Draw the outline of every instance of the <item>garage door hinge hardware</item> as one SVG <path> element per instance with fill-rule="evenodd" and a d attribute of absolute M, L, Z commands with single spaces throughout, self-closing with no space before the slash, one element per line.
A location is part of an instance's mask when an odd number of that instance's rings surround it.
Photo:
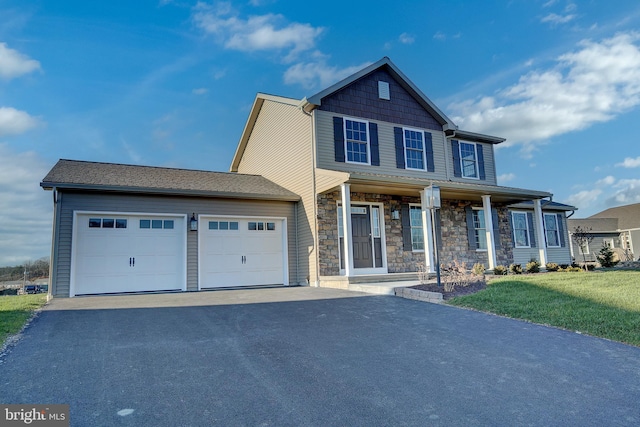
<path fill-rule="evenodd" d="M 246 256 L 242 256 L 242 264 L 246 264 Z"/>
<path fill-rule="evenodd" d="M 135 259 L 134 257 L 130 257 L 129 261 L 130 267 L 135 267 Z"/>

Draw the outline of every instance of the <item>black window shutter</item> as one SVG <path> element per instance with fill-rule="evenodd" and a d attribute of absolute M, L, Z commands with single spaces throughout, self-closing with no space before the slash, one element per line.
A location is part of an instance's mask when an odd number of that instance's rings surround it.
<path fill-rule="evenodd" d="M 496 249 L 500 249 L 501 247 L 499 220 L 498 212 L 496 208 L 492 208 L 492 222 L 493 226 L 494 242 L 494 248 Z"/>
<path fill-rule="evenodd" d="M 403 240 L 404 251 L 413 251 L 411 236 L 410 209 L 409 205 L 405 204 L 401 206 L 401 220 Z"/>
<path fill-rule="evenodd" d="M 559 236 L 560 240 L 560 246 L 563 247 L 566 245 L 564 233 L 564 226 L 563 221 L 564 215 L 559 213 L 555 215 L 557 215 L 558 229 Z"/>
<path fill-rule="evenodd" d="M 529 230 L 530 244 L 531 247 L 536 247 L 536 243 L 535 232 L 533 221 L 533 213 L 529 212 L 526 213 L 527 217 Z"/>
<path fill-rule="evenodd" d="M 403 132 L 402 128 L 398 127 L 394 127 L 394 134 L 396 157 L 396 162 L 397 168 L 401 169 L 405 169 L 405 156 L 404 147 Z"/>
<path fill-rule="evenodd" d="M 369 122 L 369 133 L 371 152 L 371 165 L 376 166 L 380 165 L 379 149 L 378 136 L 378 128 L 376 123 Z"/>
<path fill-rule="evenodd" d="M 477 249 L 476 239 L 475 232 L 473 217 L 473 209 L 469 206 L 465 207 L 467 227 L 468 236 L 469 248 L 473 250 Z"/>
<path fill-rule="evenodd" d="M 451 143 L 453 159 L 454 177 L 462 177 L 461 161 L 459 148 L 459 144 L 457 140 L 451 140 Z"/>
<path fill-rule="evenodd" d="M 428 172 L 435 172 L 434 158 L 432 138 L 432 134 L 428 132 L 424 132 L 425 144 L 426 163 Z"/>
<path fill-rule="evenodd" d="M 481 144 L 476 144 L 477 149 L 478 163 L 479 176 L 480 180 L 486 180 L 485 169 L 484 160 L 483 149 L 483 145 Z"/>
<path fill-rule="evenodd" d="M 513 213 L 512 211 L 509 211 L 508 220 L 509 218 L 509 226 L 511 233 L 512 243 L 512 247 L 514 247 L 515 249 L 516 243 L 515 232 L 514 228 Z"/>
<path fill-rule="evenodd" d="M 343 120 L 342 117 L 333 117 L 334 139 L 335 162 L 345 162 L 345 152 Z"/>

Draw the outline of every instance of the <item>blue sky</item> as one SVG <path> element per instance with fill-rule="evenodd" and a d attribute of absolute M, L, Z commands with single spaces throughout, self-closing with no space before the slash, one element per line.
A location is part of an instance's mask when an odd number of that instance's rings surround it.
<path fill-rule="evenodd" d="M 631 0 L 574 2 L 561 0 L 463 1 L 343 1 L 301 2 L 270 0 L 203 2 L 180 0 L 44 1 L 0 0 L 0 267 L 50 255 L 52 195 L 40 189 L 38 184 L 59 158 L 227 171 L 256 92 L 299 98 L 312 95 L 366 65 L 387 56 L 462 129 L 508 138 L 496 153 L 500 185 L 554 192 L 554 200 L 578 206 L 576 217 L 585 217 L 608 207 L 640 202 L 640 3 Z"/>

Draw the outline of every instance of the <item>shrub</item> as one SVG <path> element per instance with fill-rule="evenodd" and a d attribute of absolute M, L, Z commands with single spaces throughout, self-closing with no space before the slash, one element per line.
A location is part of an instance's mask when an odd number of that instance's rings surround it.
<path fill-rule="evenodd" d="M 558 264 L 556 263 L 547 263 L 545 266 L 548 271 L 558 271 L 559 267 L 560 268 Z"/>
<path fill-rule="evenodd" d="M 533 259 L 528 263 L 526 264 L 525 268 L 527 273 L 538 273 L 540 270 L 540 264 L 537 260 Z"/>
<path fill-rule="evenodd" d="M 596 256 L 596 258 L 602 267 L 609 268 L 613 267 L 619 263 L 619 260 L 615 260 L 616 256 L 614 252 L 610 247 L 605 244 L 604 243 L 599 252 Z"/>
<path fill-rule="evenodd" d="M 522 274 L 523 270 L 521 265 L 513 263 L 509 266 L 509 270 L 514 274 Z"/>
<path fill-rule="evenodd" d="M 484 275 L 485 271 L 485 267 L 484 264 L 480 263 L 477 263 L 473 265 L 472 269 L 472 273 L 477 276 L 481 276 Z"/>
<path fill-rule="evenodd" d="M 586 268 L 588 271 L 592 271 L 596 269 L 594 268 L 597 267 L 593 264 L 588 264 L 587 263 Z"/>
<path fill-rule="evenodd" d="M 507 267 L 500 265 L 496 266 L 495 265 L 493 272 L 494 270 L 494 275 L 507 275 L 508 271 Z"/>
<path fill-rule="evenodd" d="M 570 265 L 568 264 L 560 264 L 559 269 L 560 270 L 565 270 L 570 267 Z M 571 265 L 571 267 L 572 266 L 574 265 Z"/>

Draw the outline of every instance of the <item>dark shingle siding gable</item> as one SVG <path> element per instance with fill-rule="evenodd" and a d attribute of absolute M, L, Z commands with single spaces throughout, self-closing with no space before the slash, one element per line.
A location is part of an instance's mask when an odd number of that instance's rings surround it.
<path fill-rule="evenodd" d="M 382 121 L 414 127 L 441 131 L 442 127 L 434 117 L 430 114 L 384 69 L 378 69 L 335 93 L 322 99 L 322 104 L 318 109 L 344 115 Z M 378 98 L 378 81 L 387 81 L 390 85 L 391 100 L 383 100 Z"/>
<path fill-rule="evenodd" d="M 219 172 L 118 164 L 66 160 L 62 159 L 56 164 L 42 181 L 41 186 L 45 188 L 56 186 L 66 188 L 101 189 L 117 191 L 131 191 L 176 194 L 195 194 L 223 196 L 227 194 L 231 196 L 246 195 L 251 198 L 297 200 L 298 196 L 261 176 Z"/>

